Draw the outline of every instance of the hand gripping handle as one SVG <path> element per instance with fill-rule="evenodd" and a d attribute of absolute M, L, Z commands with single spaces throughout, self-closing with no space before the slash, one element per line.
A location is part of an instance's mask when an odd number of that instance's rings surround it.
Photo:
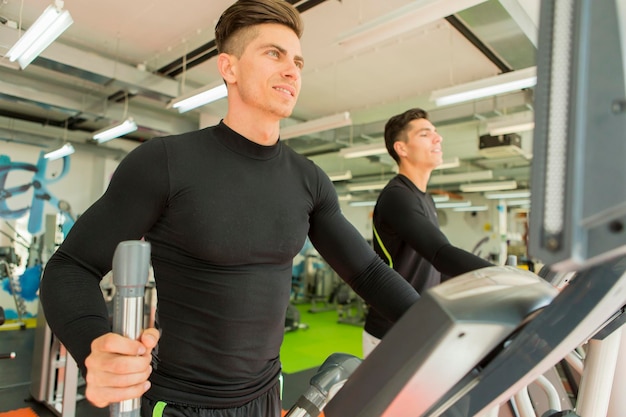
<path fill-rule="evenodd" d="M 115 293 L 113 303 L 113 332 L 132 339 L 138 339 L 143 329 L 144 291 L 148 281 L 150 262 L 150 243 L 142 241 L 123 241 L 116 248 L 113 259 L 113 282 L 115 286 Z M 110 417 L 140 417 L 140 398 L 123 401 L 110 405 Z"/>

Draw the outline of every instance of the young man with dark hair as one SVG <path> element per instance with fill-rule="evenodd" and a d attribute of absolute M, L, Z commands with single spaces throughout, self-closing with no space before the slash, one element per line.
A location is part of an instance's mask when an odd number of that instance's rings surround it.
<path fill-rule="evenodd" d="M 428 118 L 427 112 L 416 107 L 389 119 L 385 126 L 384 135 L 386 147 L 391 157 L 398 163 L 399 172 L 380 193 L 373 214 L 373 248 L 385 262 L 397 271 L 420 293 L 442 282 L 442 274 L 448 277 L 456 276 L 473 270 L 494 265 L 485 260 L 452 245 L 440 230 L 434 201 L 426 191 L 428 181 L 433 170 L 442 163 L 442 138 Z M 367 357 L 394 323 L 373 305 L 368 310 L 363 336 L 363 354 Z"/>
<path fill-rule="evenodd" d="M 150 140 L 133 150 L 119 165 L 105 193 L 80 218 L 46 266 L 40 294 L 49 326 L 73 355 L 86 379 L 86 398 L 97 407 L 142 396 L 142 416 L 271 417 L 280 416 L 279 378 L 281 370 L 279 354 L 284 332 L 284 321 L 290 293 L 292 261 L 308 237 L 330 266 L 366 300 L 393 321 L 397 319 L 419 298 L 416 291 L 398 274 L 386 265 L 341 213 L 333 184 L 320 168 L 279 141 L 280 120 L 290 115 L 300 92 L 303 60 L 300 42 L 302 24 L 296 9 L 284 0 L 239 0 L 225 11 L 216 26 L 217 66 L 228 89 L 228 112 L 218 125 L 189 133 Z M 150 243 L 158 300 L 155 328 L 146 329 L 137 341 L 111 333 L 108 312 L 98 284 L 111 267 L 114 250 L 120 242 L 142 238 Z"/>

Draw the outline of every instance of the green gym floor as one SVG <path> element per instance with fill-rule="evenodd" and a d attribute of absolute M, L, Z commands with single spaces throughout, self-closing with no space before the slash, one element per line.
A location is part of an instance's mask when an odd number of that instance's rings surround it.
<path fill-rule="evenodd" d="M 338 324 L 338 313 L 336 309 L 322 312 L 310 313 L 310 304 L 298 304 L 297 307 L 301 315 L 301 323 L 308 325 L 308 329 L 300 329 L 286 333 L 281 352 L 281 359 L 284 373 L 289 374 L 319 367 L 327 357 L 334 353 L 346 353 L 362 357 L 362 325 Z"/>
<path fill-rule="evenodd" d="M 318 367 L 333 353 L 346 353 L 361 357 L 362 350 L 361 345 L 362 325 L 338 324 L 339 314 L 335 308 L 328 311 L 310 313 L 311 304 L 300 304 L 296 306 L 300 312 L 300 322 L 307 325 L 307 329 L 300 329 L 286 333 L 281 351 L 284 378 L 283 401 L 283 409 L 288 410 L 309 386 L 310 378 L 315 375 Z M 0 359 L 0 414 L 7 411 L 28 407 L 40 417 L 53 417 L 57 415 L 44 405 L 33 400 L 30 394 L 31 368 L 34 340 L 35 320 L 30 320 L 25 329 L 8 330 L 12 327 L 8 320 L 0 334 L 0 353 L 15 351 L 17 356 L 13 359 Z M 108 409 L 96 409 L 83 399 L 76 403 L 75 417 L 108 417 Z"/>

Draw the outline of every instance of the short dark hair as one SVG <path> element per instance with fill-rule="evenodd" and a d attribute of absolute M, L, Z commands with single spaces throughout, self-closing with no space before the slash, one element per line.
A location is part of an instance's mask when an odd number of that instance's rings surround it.
<path fill-rule="evenodd" d="M 394 143 L 401 140 L 406 141 L 406 136 L 404 135 L 407 126 L 412 120 L 421 119 L 428 119 L 428 114 L 425 110 L 418 108 L 413 108 L 390 118 L 385 125 L 384 134 L 385 144 L 389 154 L 395 161 L 399 163 L 399 157 L 394 148 Z"/>
<path fill-rule="evenodd" d="M 243 30 L 263 23 L 275 23 L 287 26 L 300 38 L 303 32 L 303 24 L 299 13 L 296 8 L 285 0 L 239 0 L 223 12 L 215 28 L 215 40 L 218 51 L 240 56 L 243 52 L 248 42 L 256 35 L 256 31 Z"/>

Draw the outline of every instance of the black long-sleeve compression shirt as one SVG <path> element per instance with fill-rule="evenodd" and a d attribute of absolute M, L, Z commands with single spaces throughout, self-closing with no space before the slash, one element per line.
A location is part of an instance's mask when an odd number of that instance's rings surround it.
<path fill-rule="evenodd" d="M 386 266 L 341 213 L 332 183 L 319 167 L 280 142 L 272 146 L 260 146 L 221 124 L 186 134 L 150 140 L 136 148 L 120 163 L 104 195 L 80 217 L 61 246 L 46 265 L 40 293 L 46 317 L 53 331 L 72 354 L 83 371 L 92 340 L 110 331 L 107 309 L 98 282 L 111 268 L 113 252 L 120 241 L 145 238 L 150 244 L 158 298 L 157 325 L 162 335 L 153 357 L 152 387 L 146 395 L 156 400 L 215 408 L 239 406 L 263 394 L 275 383 L 280 372 L 279 350 L 283 339 L 285 314 L 290 294 L 292 260 L 304 244 L 306 235 L 333 269 L 369 303 L 395 321 L 419 297 L 414 289 L 394 271 Z"/>
<path fill-rule="evenodd" d="M 401 274 L 419 293 L 440 283 L 443 274 L 449 278 L 484 267 L 493 266 L 489 262 L 451 244 L 439 227 L 435 205 L 431 197 L 417 188 L 406 176 L 400 174 L 389 181 L 378 197 L 373 216 L 373 239 L 374 249 L 385 262 Z M 394 323 L 374 307 L 370 307 L 365 324 L 365 331 L 378 338 L 382 338 Z"/>

